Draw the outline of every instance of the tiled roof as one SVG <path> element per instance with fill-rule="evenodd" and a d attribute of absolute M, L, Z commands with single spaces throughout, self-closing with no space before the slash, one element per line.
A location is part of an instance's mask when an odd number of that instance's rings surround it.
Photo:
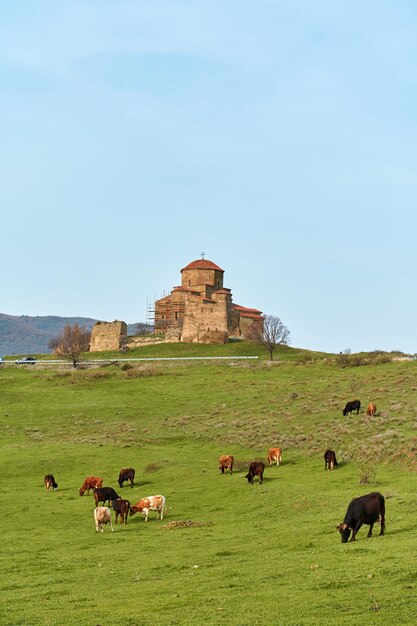
<path fill-rule="evenodd" d="M 199 259 L 192 262 L 185 267 L 181 269 L 181 272 L 185 270 L 200 269 L 209 269 L 224 272 L 221 268 L 212 262 L 208 260 L 204 259 Z"/>
<path fill-rule="evenodd" d="M 259 315 L 263 312 L 261 311 L 253 308 L 249 308 L 241 306 L 236 304 L 232 304 L 232 308 L 236 309 L 242 314 L 246 313 L 249 314 L 249 313 L 252 314 Z"/>

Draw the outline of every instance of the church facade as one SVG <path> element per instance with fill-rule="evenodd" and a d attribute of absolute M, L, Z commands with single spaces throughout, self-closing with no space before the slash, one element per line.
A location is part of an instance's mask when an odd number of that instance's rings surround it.
<path fill-rule="evenodd" d="M 169 295 L 155 302 L 155 332 L 163 333 L 168 339 L 186 342 L 209 343 L 226 343 L 230 337 L 250 337 L 256 329 L 262 326 L 263 318 L 260 310 L 244 307 L 233 303 L 231 290 L 223 286 L 223 280 L 224 270 L 208 259 L 201 258 L 192 262 L 181 269 L 181 285 L 174 287 Z"/>

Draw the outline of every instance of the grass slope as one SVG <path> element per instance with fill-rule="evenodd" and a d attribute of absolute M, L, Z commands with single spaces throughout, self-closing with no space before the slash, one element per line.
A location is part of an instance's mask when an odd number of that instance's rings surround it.
<path fill-rule="evenodd" d="M 128 626 L 148 624 L 277 624 L 288 626 L 383 624 L 415 624 L 417 619 L 415 558 L 416 478 L 409 470 L 415 464 L 417 387 L 415 362 L 342 369 L 325 361 L 301 366 L 295 358 L 271 366 L 267 363 L 141 365 L 125 371 L 111 367 L 91 371 L 55 372 L 13 368 L 0 370 L 3 507 L 3 548 L 1 556 L 2 601 L 0 623 L 19 626 L 72 624 Z M 77 495 L 80 485 L 87 474 L 100 475 L 133 503 L 146 495 L 161 493 L 167 497 L 168 517 L 163 522 L 132 517 L 127 526 L 95 535 L 92 497 Z M 356 543 L 342 545 L 334 526 L 342 520 L 351 497 L 379 489 L 387 498 L 387 536 L 366 540 L 366 529 L 360 529 Z M 283 466 L 267 468 L 264 484 L 247 485 L 243 462 L 263 457 L 268 445 L 283 444 Z M 340 415 L 345 401 L 354 397 L 375 400 L 380 414 L 371 421 L 363 414 L 345 419 Z M 120 467 L 135 466 L 139 485 L 119 491 L 116 481 Z M 238 471 L 231 476 L 218 474 L 217 459 L 221 453 L 233 453 L 238 460 Z M 323 453 L 327 446 L 335 449 L 342 464 L 335 472 L 324 472 Z M 60 490 L 46 494 L 42 482 L 44 474 L 53 472 Z M 166 522 L 190 519 L 205 526 L 165 529 Z M 374 477 L 369 485 L 359 486 L 359 475 L 365 472 Z"/>

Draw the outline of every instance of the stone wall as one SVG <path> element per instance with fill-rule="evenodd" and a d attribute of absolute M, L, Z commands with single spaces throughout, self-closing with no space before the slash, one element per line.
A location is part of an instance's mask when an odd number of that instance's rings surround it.
<path fill-rule="evenodd" d="M 127 324 L 123 321 L 116 320 L 113 322 L 97 322 L 92 329 L 90 344 L 90 352 L 96 352 L 110 350 L 118 350 L 126 340 L 127 336 Z"/>
<path fill-rule="evenodd" d="M 186 342 L 213 343 L 226 343 L 228 339 L 228 326 L 227 305 L 226 301 L 220 302 L 214 302 L 190 295 L 186 297 L 186 313 L 183 324 L 181 335 L 181 341 Z"/>

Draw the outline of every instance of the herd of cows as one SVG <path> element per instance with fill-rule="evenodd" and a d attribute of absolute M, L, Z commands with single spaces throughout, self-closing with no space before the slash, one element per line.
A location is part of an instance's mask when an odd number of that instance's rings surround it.
<path fill-rule="evenodd" d="M 132 506 L 128 500 L 121 497 L 117 493 L 112 487 L 103 487 L 103 478 L 90 476 L 84 480 L 78 494 L 82 497 L 86 491 L 88 496 L 91 490 L 93 493 L 95 505 L 94 513 L 94 517 L 96 532 L 103 531 L 106 524 L 110 525 L 112 531 L 114 531 L 112 523 L 110 505 L 115 513 L 115 523 L 117 524 L 119 518 L 122 525 L 127 523 L 127 518 L 137 513 L 143 514 L 146 522 L 150 511 L 155 511 L 158 518 L 163 519 L 166 502 L 165 496 L 160 495 L 150 496 L 143 498 L 138 502 Z M 121 489 L 125 482 L 129 481 L 132 488 L 134 487 L 135 468 L 122 468 L 119 473 L 118 484 Z M 44 476 L 45 491 L 56 490 L 58 486 L 52 473 Z M 104 506 L 107 500 L 109 507 Z M 103 506 L 98 505 L 103 502 Z"/>
<path fill-rule="evenodd" d="M 80 497 L 93 491 L 95 505 L 94 518 L 96 532 L 103 532 L 107 523 L 114 532 L 110 506 L 115 514 L 115 525 L 120 520 L 121 525 L 127 524 L 127 517 L 140 512 L 148 522 L 149 511 L 155 511 L 158 519 L 163 519 L 166 502 L 165 497 L 161 495 L 147 496 L 132 506 L 127 499 L 123 498 L 111 487 L 103 487 L 103 477 L 88 476 L 84 481 L 79 491 Z M 355 541 L 356 535 L 363 524 L 370 525 L 367 537 L 371 537 L 374 524 L 378 521 L 381 527 L 380 535 L 384 535 L 385 527 L 385 499 L 379 492 L 373 492 L 351 500 L 343 522 L 336 527 L 341 535 L 342 543 L 346 543 L 351 535 L 350 541 Z M 249 464 L 248 472 L 245 477 L 252 485 L 256 476 L 262 485 L 265 465 L 262 461 L 254 461 Z M 123 488 L 125 482 L 130 482 L 130 487 L 134 486 L 135 468 L 122 468 L 119 473 L 118 481 L 119 487 Z M 219 469 L 222 474 L 228 472 L 233 473 L 234 455 L 222 455 L 219 459 Z M 279 466 L 282 460 L 282 449 L 278 447 L 270 447 L 267 454 L 267 461 L 270 465 L 274 463 Z M 332 470 L 338 465 L 335 452 L 329 449 L 324 452 L 325 470 Z M 359 400 L 354 400 L 347 403 L 342 412 L 345 417 L 355 411 L 359 414 L 361 404 Z M 44 476 L 44 483 L 47 492 L 59 488 L 52 473 Z M 367 414 L 372 417 L 376 414 L 376 406 L 373 402 L 368 404 Z"/>
<path fill-rule="evenodd" d="M 380 535 L 384 535 L 385 527 L 385 499 L 379 492 L 373 492 L 351 500 L 343 522 L 336 527 L 341 535 L 342 543 L 347 543 L 352 532 L 351 541 L 355 541 L 357 533 L 363 524 L 369 525 L 368 537 L 372 537 L 373 525 L 377 522 L 381 525 Z M 248 482 L 253 483 L 254 477 L 258 476 L 260 485 L 262 484 L 265 465 L 262 461 L 252 461 L 249 466 L 249 470 L 246 476 Z M 234 455 L 222 455 L 219 459 L 219 469 L 223 475 L 228 470 L 232 475 L 234 462 Z M 328 449 L 324 452 L 325 470 L 332 470 L 338 465 L 335 451 Z M 273 463 L 280 464 L 282 459 L 282 450 L 278 447 L 273 447 L 268 450 L 267 459 L 269 466 Z M 342 412 L 343 416 L 350 414 L 355 410 L 358 415 L 362 404 L 358 400 L 348 401 Z M 376 412 L 376 405 L 370 402 L 367 409 L 367 415 L 373 417 Z"/>

